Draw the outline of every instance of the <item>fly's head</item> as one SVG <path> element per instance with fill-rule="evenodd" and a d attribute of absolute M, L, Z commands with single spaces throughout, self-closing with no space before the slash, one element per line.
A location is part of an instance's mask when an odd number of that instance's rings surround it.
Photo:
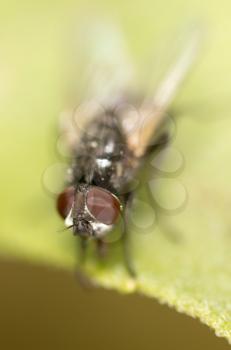
<path fill-rule="evenodd" d="M 62 192 L 58 197 L 57 202 L 57 208 L 60 215 L 64 218 L 66 226 L 72 228 L 74 234 L 88 238 L 99 238 L 103 236 L 112 229 L 121 214 L 122 207 L 118 198 L 111 192 L 101 187 L 82 184 L 77 187 L 78 188 L 69 187 Z"/>

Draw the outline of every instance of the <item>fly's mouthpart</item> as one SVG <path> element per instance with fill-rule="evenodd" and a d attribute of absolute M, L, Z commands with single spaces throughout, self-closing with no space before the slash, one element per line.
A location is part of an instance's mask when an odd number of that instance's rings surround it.
<path fill-rule="evenodd" d="M 78 236 L 89 238 L 94 236 L 94 232 L 92 227 L 90 223 L 91 222 L 89 222 L 85 220 L 75 220 L 74 218 L 73 223 L 73 234 L 76 235 L 80 235 Z"/>
<path fill-rule="evenodd" d="M 90 238 L 100 238 L 104 237 L 107 233 L 111 231 L 113 227 L 113 225 L 107 225 L 97 222 L 92 221 L 88 221 L 84 219 L 75 219 L 77 220 L 73 220 L 73 225 L 71 226 L 73 229 L 73 234 L 81 237 Z"/>

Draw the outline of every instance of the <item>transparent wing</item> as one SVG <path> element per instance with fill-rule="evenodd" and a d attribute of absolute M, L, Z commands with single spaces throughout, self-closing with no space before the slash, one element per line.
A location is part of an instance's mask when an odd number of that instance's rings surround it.
<path fill-rule="evenodd" d="M 190 70 L 198 55 L 199 49 L 201 45 L 202 33 L 201 27 L 195 27 L 187 36 L 185 44 L 178 55 L 175 61 L 169 68 L 154 92 L 153 97 L 146 99 L 142 104 L 137 113 L 139 117 L 137 121 L 135 130 L 129 133 L 127 139 L 130 147 L 138 157 L 144 154 L 153 137 L 153 136 L 166 115 L 167 110 L 171 104 L 179 89 L 186 76 Z"/>
<path fill-rule="evenodd" d="M 134 70 L 131 59 L 124 41 L 123 36 L 118 27 L 112 22 L 100 21 L 91 21 L 92 24 L 83 26 L 81 30 L 82 34 L 80 38 L 80 47 L 84 57 L 84 63 L 83 61 L 86 85 L 85 98 L 96 101 L 105 107 L 113 103 L 128 93 L 131 89 L 134 78 Z"/>
<path fill-rule="evenodd" d="M 61 133 L 60 149 L 73 149 L 78 141 L 80 135 L 90 120 L 98 115 L 103 115 L 108 107 L 116 107 L 118 116 L 120 117 L 129 147 L 133 150 L 136 156 L 142 156 L 162 121 L 178 90 L 198 55 L 203 30 L 199 25 L 187 31 L 184 42 L 175 58 L 165 71 L 163 79 L 158 78 L 159 82 L 152 95 L 146 98 L 139 108 L 137 99 L 132 98 L 141 90 L 134 73 L 134 69 L 121 33 L 118 28 L 110 22 L 92 20 L 78 28 L 78 41 L 73 34 L 75 40 L 73 45 L 75 49 L 72 56 L 72 72 L 71 76 L 73 93 L 70 103 L 71 107 L 62 113 L 60 121 Z M 155 66 L 154 70 L 163 71 Z M 159 62 L 164 61 L 160 57 Z"/>
<path fill-rule="evenodd" d="M 102 21 L 91 19 L 85 25 L 83 22 L 77 30 L 78 35 L 73 35 L 74 41 L 72 44 L 73 50 L 72 54 L 70 74 L 71 86 L 70 107 L 62 113 L 60 120 L 62 139 L 61 143 L 65 143 L 70 150 L 73 148 L 86 125 L 93 117 L 104 114 L 107 108 L 115 106 L 126 101 L 134 86 L 134 69 L 129 56 L 123 37 L 118 28 L 111 22 Z"/>

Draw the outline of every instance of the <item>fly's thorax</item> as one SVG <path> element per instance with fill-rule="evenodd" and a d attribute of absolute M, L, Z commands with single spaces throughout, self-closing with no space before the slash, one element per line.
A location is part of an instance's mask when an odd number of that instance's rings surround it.
<path fill-rule="evenodd" d="M 114 193 L 116 192 L 120 193 L 121 188 L 123 188 L 132 171 L 131 153 L 128 149 L 125 136 L 122 131 L 119 121 L 115 115 L 108 113 L 107 118 L 97 119 L 93 120 L 86 129 L 82 136 L 80 143 L 76 146 L 76 153 L 73 164 L 74 183 L 85 183 L 105 188 Z"/>

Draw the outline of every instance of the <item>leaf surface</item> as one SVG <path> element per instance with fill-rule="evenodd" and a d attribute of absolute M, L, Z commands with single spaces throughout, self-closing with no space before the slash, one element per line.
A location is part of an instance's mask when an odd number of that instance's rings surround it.
<path fill-rule="evenodd" d="M 104 262 L 98 262 L 93 245 L 89 251 L 88 262 L 84 268 L 89 276 L 100 285 L 126 292 L 137 291 L 175 307 L 179 311 L 198 318 L 215 330 L 217 335 L 225 337 L 231 341 L 231 256 L 230 252 L 231 238 L 231 219 L 230 215 L 231 197 L 231 167 L 230 163 L 231 145 L 231 120 L 230 116 L 231 66 L 231 24 L 229 16 L 231 4 L 226 0 L 197 2 L 189 4 L 179 0 L 155 3 L 146 0 L 135 6 L 116 0 L 108 4 L 98 1 L 97 5 L 117 13 L 119 21 L 126 31 L 135 55 L 139 60 L 148 52 L 151 44 L 157 48 L 168 37 L 168 33 L 180 23 L 189 21 L 192 15 L 199 16 L 207 23 L 208 33 L 206 44 L 199 61 L 174 103 L 173 110 L 178 116 L 173 146 L 182 157 L 183 167 L 170 176 L 165 171 L 158 175 L 158 185 L 154 195 L 160 207 L 169 209 L 155 212 L 157 223 L 150 230 L 131 232 L 130 250 L 137 274 L 137 280 L 131 280 L 124 267 L 120 244 L 110 245 L 110 254 Z M 56 150 L 57 140 L 57 116 L 65 104 L 67 60 L 64 44 L 66 31 L 74 13 L 78 16 L 75 5 L 70 1 L 50 1 L 33 3 L 25 1 L 2 5 L 1 18 L 0 68 L 1 160 L 0 190 L 1 194 L 0 251 L 4 257 L 15 257 L 66 269 L 75 269 L 78 259 L 78 249 L 76 239 L 67 232 L 57 232 L 63 227 L 54 210 L 54 198 L 48 195 L 43 186 L 43 172 L 53 163 L 63 161 Z M 169 171 L 169 160 L 167 155 L 162 164 Z M 182 205 L 176 201 L 186 195 L 187 201 Z M 130 16 L 131 5 L 135 12 Z"/>

